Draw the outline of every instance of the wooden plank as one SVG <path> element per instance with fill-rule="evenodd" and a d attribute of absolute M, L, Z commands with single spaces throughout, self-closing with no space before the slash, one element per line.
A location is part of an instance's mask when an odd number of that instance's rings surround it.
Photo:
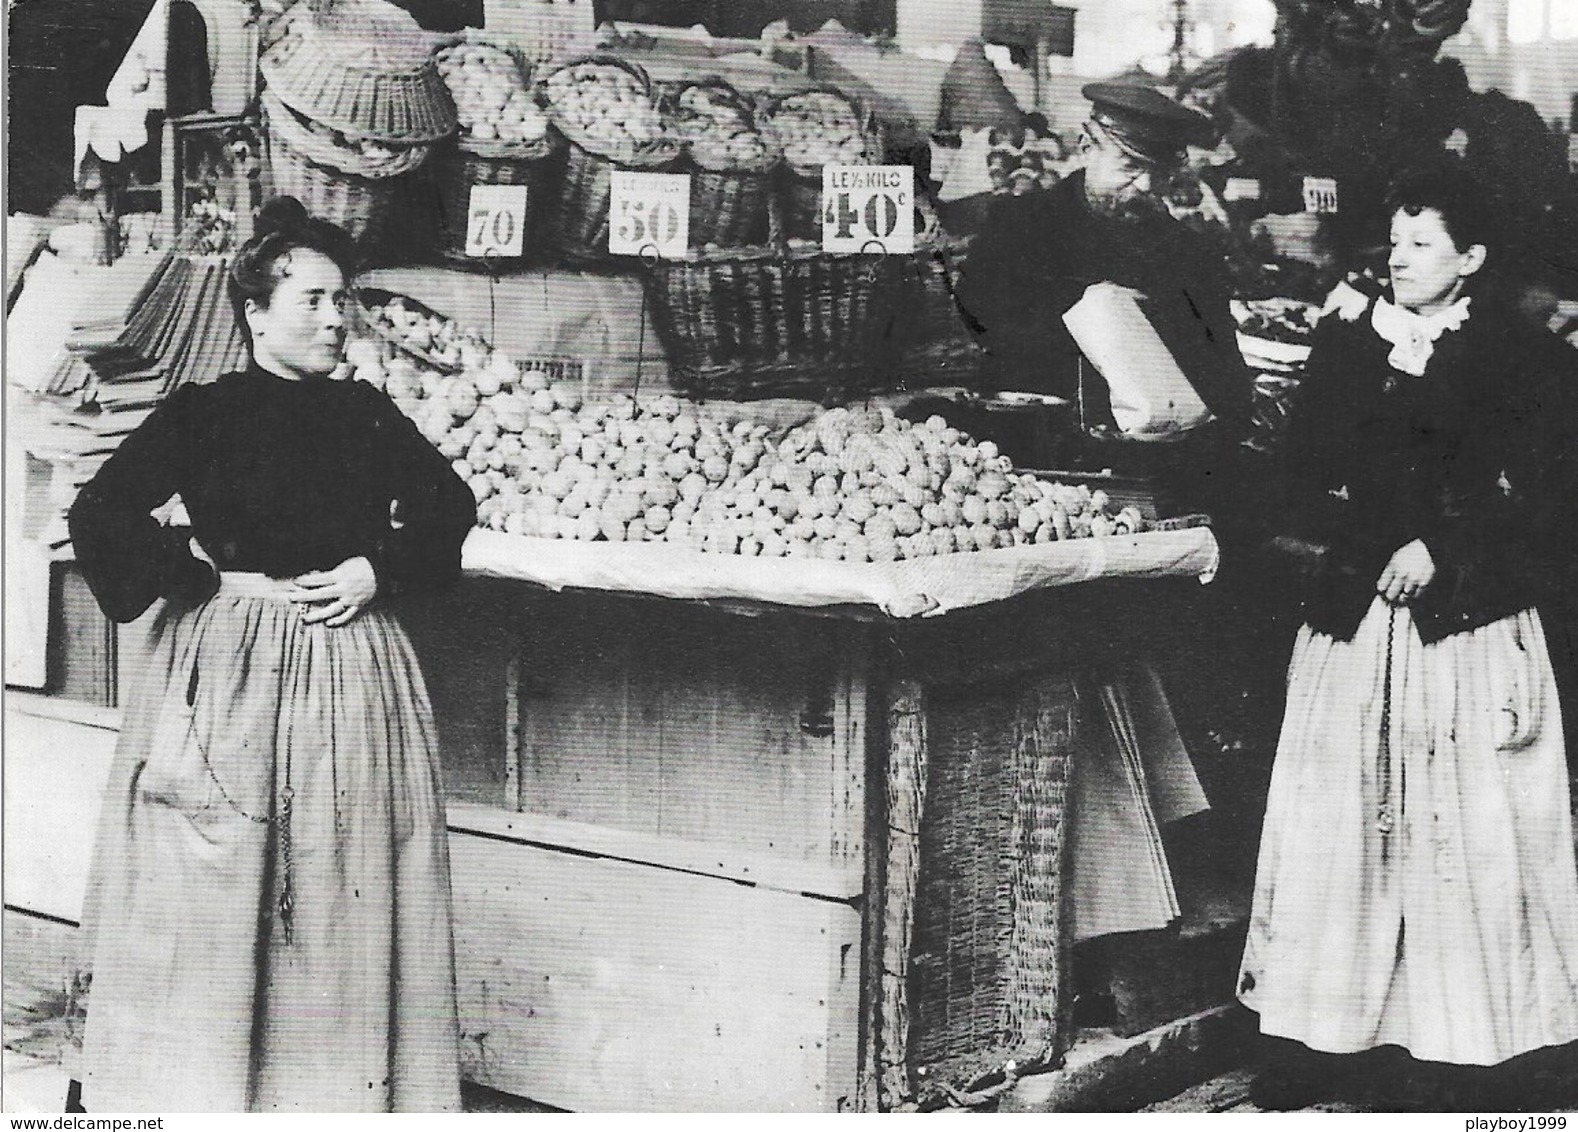
<path fill-rule="evenodd" d="M 587 1111 L 825 1111 L 851 1107 L 855 1084 L 856 1032 L 843 1024 L 858 993 L 859 915 L 851 906 L 658 869 L 455 834 L 451 840 L 464 1068 L 470 1079 L 557 1107 Z"/>
<path fill-rule="evenodd" d="M 887 707 L 889 755 L 886 782 L 887 801 L 886 876 L 883 892 L 881 1014 L 878 1038 L 880 1086 L 883 1103 L 890 1108 L 910 1100 L 915 1092 L 910 1072 L 910 1035 L 909 968 L 913 950 L 914 908 L 920 874 L 921 835 L 928 778 L 929 747 L 925 692 L 915 681 L 898 681 L 891 688 Z"/>
<path fill-rule="evenodd" d="M 48 715 L 20 710 L 21 702 L 34 706 L 41 698 L 10 695 L 5 712 L 4 881 L 6 902 L 16 907 L 74 922 L 80 920 L 100 807 L 118 732 L 103 726 L 107 719 L 86 722 L 68 717 L 87 714 L 80 709 Z"/>
<path fill-rule="evenodd" d="M 116 627 L 100 610 L 78 567 L 73 564 L 59 568 L 53 587 L 49 688 L 64 696 L 103 706 L 115 706 L 117 699 Z"/>
<path fill-rule="evenodd" d="M 523 636 L 522 687 L 521 808 L 532 813 L 683 840 L 713 843 L 800 861 L 859 860 L 863 832 L 863 745 L 863 726 L 853 687 L 840 624 L 791 616 L 744 618 L 694 606 L 620 599 L 561 598 L 540 610 Z"/>
<path fill-rule="evenodd" d="M 671 838 L 461 802 L 449 802 L 447 809 L 449 828 L 526 846 L 563 849 L 573 852 L 700 875 L 779 891 L 845 901 L 857 900 L 864 890 L 861 863 L 799 862 L 771 854 L 752 853 L 733 846 Z"/>

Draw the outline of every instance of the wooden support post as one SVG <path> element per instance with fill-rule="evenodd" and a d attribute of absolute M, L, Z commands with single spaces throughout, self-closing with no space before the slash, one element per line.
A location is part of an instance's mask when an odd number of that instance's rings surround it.
<path fill-rule="evenodd" d="M 914 905 L 920 870 L 920 840 L 927 771 L 927 734 L 924 690 L 913 680 L 897 680 L 888 701 L 887 836 L 886 882 L 882 894 L 882 1005 L 878 1046 L 882 1102 L 890 1109 L 915 1094 L 908 1067 L 908 967 L 914 923 Z"/>

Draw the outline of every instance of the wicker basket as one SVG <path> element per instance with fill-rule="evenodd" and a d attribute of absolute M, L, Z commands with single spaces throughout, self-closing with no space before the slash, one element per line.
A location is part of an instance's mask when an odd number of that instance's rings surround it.
<path fill-rule="evenodd" d="M 693 247 L 739 248 L 767 243 L 769 236 L 773 172 L 781 162 L 781 156 L 770 143 L 759 157 L 746 159 L 690 139 L 685 143 L 691 177 L 691 207 L 690 242 Z M 721 78 L 677 84 L 665 97 L 666 114 L 682 131 L 685 112 L 681 105 L 687 90 L 702 88 L 737 109 L 741 117 L 757 129 L 755 112 L 749 101 Z"/>
<path fill-rule="evenodd" d="M 430 352 L 411 346 L 390 327 L 372 313 L 371 306 L 381 307 L 398 298 L 406 308 L 430 318 L 437 314 L 432 309 L 414 298 L 379 288 L 357 287 L 356 292 L 359 319 L 368 331 L 397 351 L 433 370 L 446 374 L 458 373 L 461 366 L 440 360 Z"/>
<path fill-rule="evenodd" d="M 427 143 L 399 146 L 380 146 L 385 153 L 371 153 L 313 130 L 300 114 L 288 106 L 272 88 L 265 88 L 259 100 L 270 135 L 285 141 L 294 151 L 320 166 L 369 180 L 377 180 L 409 173 L 422 165 L 432 153 L 433 146 Z"/>
<path fill-rule="evenodd" d="M 268 136 L 269 169 L 274 194 L 294 196 L 313 215 L 343 227 L 360 245 L 379 243 L 385 232 L 389 213 L 399 182 L 398 178 L 368 179 L 319 165 L 297 150 L 283 137 L 271 131 Z"/>
<path fill-rule="evenodd" d="M 776 249 L 752 249 L 679 261 L 658 261 L 649 268 L 648 294 L 655 327 L 668 352 L 673 385 L 691 398 L 753 399 L 780 396 L 803 397 L 834 403 L 869 395 L 891 385 L 894 359 L 894 303 L 899 300 L 898 269 L 884 257 L 797 253 Z"/>
<path fill-rule="evenodd" d="M 891 987 L 903 1015 L 902 1034 L 883 1035 L 887 1104 L 946 1101 L 948 1089 L 966 1090 L 999 1074 L 1010 1060 L 1023 1070 L 1054 1063 L 1069 1042 L 1071 1001 L 1063 874 L 1067 837 L 1067 783 L 1078 718 L 1076 690 L 1067 678 L 1041 676 L 970 687 L 928 690 L 924 787 L 917 870 L 888 878 L 889 886 L 913 895 L 905 985 Z"/>
<path fill-rule="evenodd" d="M 671 139 L 661 138 L 645 144 L 614 147 L 591 137 L 567 121 L 547 94 L 543 95 L 552 121 L 569 143 L 563 177 L 560 183 L 558 226 L 561 251 L 568 257 L 580 259 L 600 259 L 608 257 L 612 172 L 617 169 L 651 172 L 669 172 L 681 158 L 681 147 Z M 614 57 L 595 56 L 568 63 L 562 70 L 590 63 L 619 67 L 634 76 L 649 97 L 653 94 L 651 80 L 639 66 Z"/>
<path fill-rule="evenodd" d="M 862 111 L 852 99 L 833 88 L 818 87 L 784 95 L 770 101 L 764 108 L 762 115 L 763 130 L 785 154 L 777 185 L 783 238 L 808 240 L 820 243 L 822 227 L 820 213 L 822 186 L 822 166 L 799 160 L 793 148 L 785 146 L 781 131 L 775 124 L 779 114 L 807 97 L 835 98 L 845 104 L 859 127 L 862 143 L 860 155 L 848 164 L 874 163 L 882 159 L 884 148 L 880 126 L 875 117 Z"/>
<path fill-rule="evenodd" d="M 527 191 L 521 260 L 534 257 L 537 252 L 552 243 L 549 227 L 551 185 L 560 148 L 552 135 L 534 148 L 511 146 L 511 157 L 497 156 L 498 146 L 465 139 L 443 153 L 435 164 L 440 210 L 439 251 L 458 265 L 473 266 L 517 262 L 516 258 L 466 256 L 467 228 L 471 187 L 478 185 L 523 185 Z"/>
<path fill-rule="evenodd" d="M 463 123 L 459 126 L 458 141 L 464 151 L 474 156 L 507 160 L 533 161 L 543 159 L 555 144 L 547 137 L 534 141 L 512 141 L 478 137 Z M 535 98 L 536 93 L 530 81 L 531 66 L 522 53 L 508 42 L 469 27 L 462 35 L 450 41 L 446 47 L 473 46 L 489 48 L 508 57 L 516 72 L 518 90 Z"/>
<path fill-rule="evenodd" d="M 424 31 L 401 10 L 379 0 L 300 0 L 273 25 L 276 38 L 259 63 L 266 81 L 286 104 L 306 117 L 349 135 L 411 144 L 436 141 L 454 133 L 457 124 L 453 102 L 430 56 L 440 38 Z"/>

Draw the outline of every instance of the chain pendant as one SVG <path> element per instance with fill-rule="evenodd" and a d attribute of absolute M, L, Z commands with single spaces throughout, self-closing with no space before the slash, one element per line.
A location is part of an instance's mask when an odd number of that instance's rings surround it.
<path fill-rule="evenodd" d="M 283 876 L 278 904 L 286 946 L 293 946 L 293 918 L 294 904 L 293 881 L 293 851 L 291 825 L 294 791 L 290 785 L 286 785 L 281 792 L 280 845 Z"/>

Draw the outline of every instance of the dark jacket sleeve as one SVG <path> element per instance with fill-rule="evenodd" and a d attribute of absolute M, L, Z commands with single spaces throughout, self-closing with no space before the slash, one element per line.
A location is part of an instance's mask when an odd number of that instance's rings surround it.
<path fill-rule="evenodd" d="M 187 529 L 164 527 L 150 513 L 180 491 L 187 474 L 195 403 L 201 395 L 198 387 L 186 386 L 177 389 L 118 449 L 81 490 L 67 517 L 75 556 L 92 593 L 107 616 L 118 623 L 136 620 L 158 597 L 200 602 L 213 594 L 219 581 L 213 569 L 191 553 Z"/>
<path fill-rule="evenodd" d="M 1565 536 L 1573 488 L 1570 447 L 1574 440 L 1570 401 L 1574 361 L 1549 348 L 1558 341 L 1533 326 L 1522 326 L 1510 314 L 1497 321 L 1496 332 L 1482 338 L 1476 353 L 1467 360 L 1476 395 L 1470 403 L 1468 429 L 1422 508 L 1426 523 L 1420 535 L 1435 562 L 1436 577 L 1415 603 L 1424 636 L 1435 638 L 1542 601 L 1564 584 L 1563 557 L 1571 552 Z M 1566 381 L 1555 367 L 1567 365 Z"/>
<path fill-rule="evenodd" d="M 381 464 L 386 468 L 394 505 L 387 534 L 378 540 L 369 555 L 384 596 L 444 588 L 459 578 L 461 545 L 476 522 L 476 502 L 469 487 L 407 417 L 383 393 L 365 386 L 365 392 L 380 439 Z"/>
<path fill-rule="evenodd" d="M 1213 414 L 1236 435 L 1246 434 L 1252 411 L 1252 379 L 1238 346 L 1236 321 L 1231 314 L 1231 290 L 1224 268 L 1194 235 L 1182 229 L 1179 261 L 1187 270 L 1178 280 L 1180 294 L 1169 298 L 1173 307 L 1176 336 L 1164 333 L 1182 369 Z"/>
<path fill-rule="evenodd" d="M 1309 361 L 1284 446 L 1285 472 L 1281 523 L 1268 544 L 1273 560 L 1298 589 L 1306 619 L 1313 628 L 1342 640 L 1352 637 L 1375 595 L 1375 581 L 1399 543 L 1390 545 L 1373 536 L 1373 525 L 1358 521 L 1345 489 L 1355 459 L 1352 411 L 1355 398 L 1355 360 L 1351 347 L 1357 331 L 1332 316 L 1314 333 Z"/>

